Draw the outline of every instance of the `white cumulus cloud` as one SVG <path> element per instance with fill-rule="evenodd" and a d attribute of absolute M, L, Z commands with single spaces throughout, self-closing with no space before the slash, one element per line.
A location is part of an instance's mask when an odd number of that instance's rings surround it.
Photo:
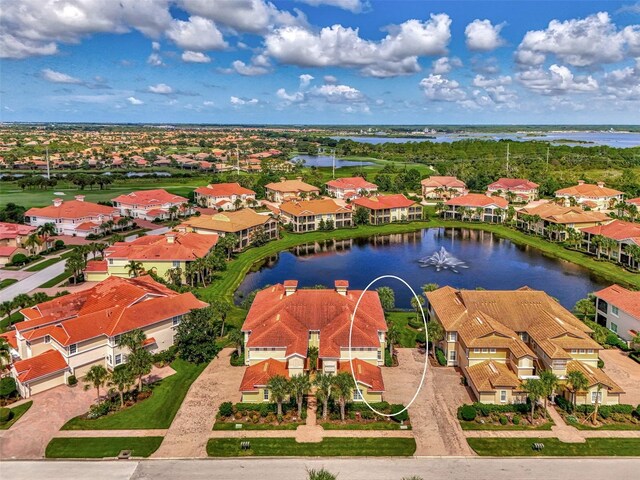
<path fill-rule="evenodd" d="M 220 50 L 228 46 L 222 34 L 213 21 L 199 16 L 190 16 L 188 21 L 174 20 L 166 33 L 167 37 L 173 41 L 177 46 L 186 50 L 198 51 L 207 50 Z"/>
<path fill-rule="evenodd" d="M 359 0 L 297 0 L 309 5 L 314 6 L 318 6 L 323 5 L 332 6 L 346 10 L 356 13 L 361 12 L 363 8 L 363 3 Z"/>
<path fill-rule="evenodd" d="M 42 78 L 48 81 L 53 83 L 72 84 L 81 84 L 84 82 L 77 78 L 61 72 L 59 72 L 48 68 L 41 71 Z"/>
<path fill-rule="evenodd" d="M 466 42 L 467 48 L 474 51 L 481 51 L 485 52 L 493 50 L 501 46 L 505 43 L 503 38 L 499 35 L 505 24 L 493 25 L 490 20 L 483 20 L 477 19 L 466 26 L 465 30 Z"/>
<path fill-rule="evenodd" d="M 131 96 L 127 98 L 127 101 L 132 105 L 140 105 L 144 104 L 144 102 L 136 97 Z"/>
<path fill-rule="evenodd" d="M 234 96 L 230 96 L 230 103 L 235 106 L 248 105 L 254 105 L 258 103 L 258 99 L 254 98 L 246 98 Z"/>
<path fill-rule="evenodd" d="M 425 95 L 429 100 L 438 101 L 458 102 L 464 100 L 467 96 L 458 81 L 448 79 L 440 75 L 430 74 L 429 76 L 422 79 L 419 84 Z"/>
<path fill-rule="evenodd" d="M 546 71 L 541 68 L 537 69 L 532 69 L 520 72 L 516 76 L 517 80 L 529 89 L 547 95 L 560 95 L 569 93 L 592 92 L 598 90 L 599 86 L 598 81 L 591 76 L 574 76 L 573 72 L 567 67 L 554 64 Z"/>
<path fill-rule="evenodd" d="M 211 63 L 211 58 L 207 55 L 201 52 L 190 51 L 186 51 L 182 53 L 181 58 L 184 62 L 191 63 Z"/>
<path fill-rule="evenodd" d="M 156 85 L 152 85 L 148 87 L 148 91 L 152 93 L 159 94 L 167 95 L 170 94 L 174 92 L 173 88 L 168 85 L 163 83 L 160 83 Z"/>

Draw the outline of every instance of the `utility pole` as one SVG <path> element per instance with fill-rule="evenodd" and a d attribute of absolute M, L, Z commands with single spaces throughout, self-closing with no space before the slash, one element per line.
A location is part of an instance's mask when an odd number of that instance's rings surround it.
<path fill-rule="evenodd" d="M 239 155 L 239 148 L 237 143 L 236 146 L 236 150 L 237 168 L 237 173 L 239 176 L 240 172 Z"/>
<path fill-rule="evenodd" d="M 332 152 L 332 178 L 335 179 L 335 159 L 336 161 L 335 154 L 335 149 L 333 149 Z"/>
<path fill-rule="evenodd" d="M 47 179 L 50 180 L 50 163 L 49 158 L 48 145 L 46 148 L 46 153 L 47 171 Z"/>
<path fill-rule="evenodd" d="M 509 144 L 510 146 L 509 142 L 507 145 L 506 162 L 506 170 L 507 178 L 509 175 L 509 154 L 510 156 L 509 148 Z"/>

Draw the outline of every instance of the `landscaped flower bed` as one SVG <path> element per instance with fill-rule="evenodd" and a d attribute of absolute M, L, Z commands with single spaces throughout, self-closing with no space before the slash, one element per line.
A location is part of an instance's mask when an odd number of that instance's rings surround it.
<path fill-rule="evenodd" d="M 530 417 L 531 411 L 529 404 L 508 404 L 502 405 L 484 404 L 476 402 L 470 405 L 465 404 L 459 407 L 457 415 L 461 426 L 463 430 L 550 430 L 554 423 L 551 419 L 547 418 L 545 410 L 539 407 L 535 409 L 532 422 Z"/>
<path fill-rule="evenodd" d="M 575 406 L 564 398 L 559 397 L 555 399 L 560 413 L 566 422 L 570 425 L 581 430 L 601 429 L 606 430 L 640 430 L 640 405 L 636 407 L 627 404 L 609 405 L 602 405 L 598 407 L 598 413 L 594 423 L 593 418 L 593 413 L 596 408 L 592 405 L 579 405 Z"/>
<path fill-rule="evenodd" d="M 216 430 L 261 430 L 280 429 L 284 430 L 295 429 L 300 425 L 305 424 L 306 414 L 306 405 L 303 405 L 302 415 L 298 417 L 297 406 L 295 403 L 282 403 L 283 415 L 277 417 L 277 405 L 274 403 L 241 403 L 233 404 L 230 402 L 224 402 L 220 406 L 213 429 Z"/>
<path fill-rule="evenodd" d="M 347 404 L 346 420 L 341 422 L 339 406 L 330 402 L 328 420 L 321 420 L 322 412 L 320 408 L 318 412 L 318 423 L 323 426 L 326 430 L 341 430 L 345 429 L 364 430 L 388 430 L 411 429 L 408 411 L 405 411 L 393 417 L 380 416 L 371 410 L 364 402 L 353 403 Z M 375 410 L 388 415 L 399 412 L 405 408 L 400 404 L 390 404 L 387 402 L 379 402 L 370 404 Z"/>

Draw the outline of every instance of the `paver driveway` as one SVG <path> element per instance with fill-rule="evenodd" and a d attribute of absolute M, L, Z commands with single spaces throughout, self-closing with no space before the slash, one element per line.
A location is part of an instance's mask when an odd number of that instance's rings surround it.
<path fill-rule="evenodd" d="M 605 363 L 604 371 L 626 392 L 621 397 L 621 403 L 630 404 L 636 406 L 640 404 L 640 365 L 631 359 L 621 351 L 617 349 L 600 350 L 600 356 Z"/>
<path fill-rule="evenodd" d="M 429 367 L 426 378 L 419 395 L 409 409 L 413 432 L 417 443 L 416 456 L 429 455 L 433 456 L 448 455 L 473 455 L 456 418 L 458 406 L 464 403 L 470 403 L 472 400 L 466 388 L 460 384 L 460 374 L 452 368 Z M 397 349 L 399 366 L 392 368 L 383 368 L 383 377 L 385 385 L 385 400 L 391 403 L 402 403 L 406 405 L 412 398 L 421 378 L 425 358 L 416 349 Z"/>
<path fill-rule="evenodd" d="M 45 449 L 49 442 L 66 422 L 72 418 L 86 412 L 94 401 L 96 393 L 94 389 L 84 391 L 81 384 L 72 389 L 66 385 L 62 385 L 34 396 L 32 406 L 9 430 L 0 430 L 0 459 L 9 459 L 13 458 L 26 459 L 36 459 L 44 457 Z"/>
<path fill-rule="evenodd" d="M 227 401 L 238 402 L 240 398 L 239 389 L 245 367 L 231 367 L 230 362 L 231 348 L 226 348 L 220 352 L 219 357 L 213 360 L 192 384 L 164 439 L 163 443 L 153 456 L 157 458 L 183 458 L 206 457 L 206 444 L 211 434 L 216 414 L 221 403 Z"/>

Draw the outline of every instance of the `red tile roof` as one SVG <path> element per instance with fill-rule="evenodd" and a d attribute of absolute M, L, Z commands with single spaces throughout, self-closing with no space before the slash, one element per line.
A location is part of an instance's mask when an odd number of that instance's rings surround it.
<path fill-rule="evenodd" d="M 421 185 L 428 187 L 432 187 L 436 188 L 440 187 L 455 188 L 466 188 L 466 184 L 464 182 L 453 176 L 432 176 L 422 180 Z"/>
<path fill-rule="evenodd" d="M 28 235 L 32 233 L 36 230 L 36 227 L 26 225 L 10 223 L 6 222 L 0 222 L 0 240 L 5 239 L 13 239 L 19 236 L 23 236 Z"/>
<path fill-rule="evenodd" d="M 272 359 L 268 359 L 246 368 L 241 384 L 240 389 L 241 392 L 246 392 L 257 391 L 259 387 L 264 387 L 273 376 L 280 375 L 289 378 L 287 367 L 285 362 Z"/>
<path fill-rule="evenodd" d="M 352 359 L 353 367 L 353 373 L 358 383 L 360 383 L 368 387 L 368 392 L 383 392 L 385 389 L 381 369 L 377 366 L 369 363 L 360 359 Z M 346 372 L 352 374 L 350 362 L 348 361 L 340 362 L 339 369 L 340 372 Z"/>
<path fill-rule="evenodd" d="M 207 255 L 218 242 L 218 234 L 204 235 L 193 233 L 186 233 L 180 234 L 171 233 L 163 235 L 147 235 L 130 242 L 117 242 L 106 250 L 105 254 L 107 258 L 145 261 L 143 260 L 186 261 L 192 261 Z M 171 244 L 170 238 L 174 238 Z"/>
<path fill-rule="evenodd" d="M 101 215 L 108 216 L 117 214 L 117 210 L 113 207 L 105 206 L 81 200 L 71 200 L 62 202 L 59 206 L 52 205 L 41 208 L 31 208 L 24 215 L 28 217 L 34 216 L 48 218 L 61 218 L 69 219 L 89 217 L 93 217 Z"/>
<path fill-rule="evenodd" d="M 583 229 L 582 231 L 594 235 L 599 235 L 619 241 L 630 241 L 640 246 L 640 224 L 628 222 L 620 220 L 615 220 L 605 225 L 600 225 Z"/>
<path fill-rule="evenodd" d="M 409 199 L 402 194 L 393 194 L 391 195 L 381 195 L 369 197 L 364 197 L 354 200 L 353 204 L 373 210 L 391 209 L 398 208 L 404 208 L 412 206 L 417 203 Z"/>
<path fill-rule="evenodd" d="M 255 191 L 242 187 L 239 183 L 236 182 L 232 183 L 228 183 L 210 184 L 205 187 L 199 187 L 194 191 L 202 195 L 214 197 L 229 197 L 233 195 L 256 195 Z"/>
<path fill-rule="evenodd" d="M 539 187 L 539 185 L 526 179 L 508 178 L 501 178 L 488 186 L 488 189 L 493 190 L 515 191 L 524 190 L 531 190 L 535 189 Z"/>
<path fill-rule="evenodd" d="M 361 177 L 349 177 L 347 178 L 340 178 L 328 181 L 326 184 L 327 186 L 332 187 L 339 189 L 362 189 L 369 190 L 378 189 L 377 185 L 367 181 Z"/>
<path fill-rule="evenodd" d="M 594 293 L 595 296 L 601 298 L 612 305 L 622 310 L 636 318 L 640 323 L 640 292 L 629 290 L 616 284 L 610 286 Z"/>
<path fill-rule="evenodd" d="M 108 271 L 107 262 L 106 260 L 90 260 L 89 262 L 88 260 L 85 270 L 85 272 L 106 272 Z"/>
<path fill-rule="evenodd" d="M 19 248 L 18 247 L 6 246 L 1 246 L 0 249 L 0 257 L 11 257 L 15 252 L 19 250 Z"/>
<path fill-rule="evenodd" d="M 9 344 L 12 348 L 17 349 L 17 345 L 16 332 L 15 330 L 11 330 L 11 331 L 0 334 L 0 337 L 4 338 Z"/>
<path fill-rule="evenodd" d="M 555 191 L 556 195 L 582 196 L 586 197 L 597 198 L 610 197 L 624 194 L 623 192 L 603 186 L 584 183 Z"/>
<path fill-rule="evenodd" d="M 18 379 L 21 383 L 26 383 L 44 376 L 65 370 L 68 366 L 62 354 L 56 349 L 52 349 L 44 352 L 36 356 L 27 359 L 14 362 L 13 366 L 17 373 Z"/>
<path fill-rule="evenodd" d="M 489 196 L 482 194 L 469 193 L 465 195 L 448 200 L 445 204 L 449 206 L 456 206 L 471 207 L 475 208 L 480 207 L 486 207 L 492 205 L 501 208 L 507 208 L 508 204 L 507 200 L 498 196 Z"/>
<path fill-rule="evenodd" d="M 640 207 L 640 197 L 636 197 L 638 198 L 628 199 L 627 198 L 626 203 L 629 204 L 635 205 L 639 207 Z"/>
<path fill-rule="evenodd" d="M 116 202 L 126 205 L 133 205 L 146 206 L 168 204 L 179 204 L 186 203 L 189 199 L 176 195 L 172 194 L 163 189 L 156 189 L 152 190 L 145 190 L 135 191 L 128 194 L 118 196 L 111 201 Z"/>

